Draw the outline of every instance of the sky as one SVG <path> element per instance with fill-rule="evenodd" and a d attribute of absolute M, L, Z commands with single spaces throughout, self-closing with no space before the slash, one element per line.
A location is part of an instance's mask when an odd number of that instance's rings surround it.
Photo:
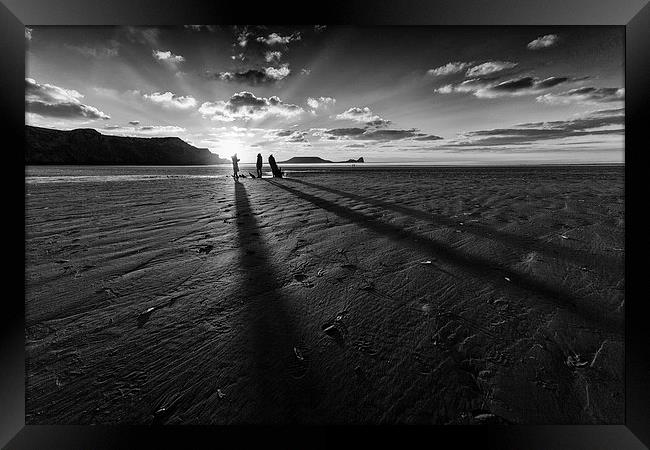
<path fill-rule="evenodd" d="M 104 134 L 147 137 L 174 136 L 226 158 L 236 152 L 243 162 L 254 162 L 256 153 L 273 154 L 279 162 L 294 156 L 317 156 L 336 161 L 363 156 L 366 162 L 452 164 L 624 163 L 624 28 L 618 27 L 395 27 L 186 25 L 171 27 L 26 27 L 26 124 L 57 129 L 93 128 Z"/>

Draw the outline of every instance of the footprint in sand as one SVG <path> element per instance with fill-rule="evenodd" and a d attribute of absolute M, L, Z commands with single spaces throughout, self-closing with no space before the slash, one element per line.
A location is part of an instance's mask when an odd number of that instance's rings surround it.
<path fill-rule="evenodd" d="M 288 359 L 287 364 L 287 370 L 291 378 L 295 379 L 299 379 L 303 378 L 306 374 L 308 370 L 309 362 L 309 355 L 308 351 L 304 348 L 299 346 L 293 346 L 293 353 Z"/>
<path fill-rule="evenodd" d="M 211 252 L 213 250 L 214 246 L 209 244 L 205 245 L 203 245 L 198 248 L 198 253 L 201 254 L 207 254 Z"/>
<path fill-rule="evenodd" d="M 338 345 L 343 346 L 345 345 L 345 340 L 348 333 L 347 327 L 341 319 L 342 316 L 338 315 L 337 318 L 322 325 L 322 331 L 336 342 Z"/>
<path fill-rule="evenodd" d="M 170 418 L 182 396 L 179 392 L 161 400 L 156 408 L 152 418 L 153 420 L 153 424 L 159 425 L 164 424 L 166 420 Z"/>
<path fill-rule="evenodd" d="M 354 343 L 358 351 L 367 355 L 373 357 L 379 354 L 379 350 L 375 347 L 374 346 L 372 342 L 363 340 L 361 340 Z"/>
<path fill-rule="evenodd" d="M 293 278 L 304 286 L 306 287 L 310 287 L 310 288 L 314 286 L 314 284 L 307 280 L 310 278 L 306 275 L 301 273 L 296 273 L 298 274 L 294 274 Z"/>
<path fill-rule="evenodd" d="M 151 315 L 155 310 L 155 307 L 151 307 L 146 310 L 138 315 L 137 320 L 138 328 L 142 328 L 144 325 L 149 319 Z"/>

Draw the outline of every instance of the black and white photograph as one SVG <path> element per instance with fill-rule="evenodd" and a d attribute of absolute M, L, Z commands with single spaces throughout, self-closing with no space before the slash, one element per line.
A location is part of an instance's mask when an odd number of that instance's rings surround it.
<path fill-rule="evenodd" d="M 25 26 L 25 420 L 28 425 L 395 425 L 621 425 L 625 423 L 625 28 L 621 26 L 476 26 L 224 25 L 168 26 Z"/>

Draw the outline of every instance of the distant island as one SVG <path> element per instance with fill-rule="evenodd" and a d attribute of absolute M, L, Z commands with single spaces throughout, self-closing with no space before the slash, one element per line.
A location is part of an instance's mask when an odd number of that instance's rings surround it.
<path fill-rule="evenodd" d="M 36 127 L 26 125 L 25 134 L 25 165 L 191 165 L 230 164 L 230 159 L 224 159 L 204 148 L 197 148 L 176 137 L 155 137 L 147 138 L 104 135 L 93 129 L 78 129 L 67 131 Z"/>
<path fill-rule="evenodd" d="M 287 160 L 278 162 L 281 164 L 306 164 L 329 163 L 364 163 L 363 157 L 356 159 L 350 159 L 346 161 L 331 161 L 323 159 L 319 157 L 293 157 Z"/>

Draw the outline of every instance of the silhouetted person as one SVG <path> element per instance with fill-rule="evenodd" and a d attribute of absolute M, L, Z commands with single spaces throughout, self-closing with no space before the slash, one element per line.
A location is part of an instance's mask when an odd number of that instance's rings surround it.
<path fill-rule="evenodd" d="M 257 169 L 257 176 L 258 178 L 262 178 L 262 170 L 263 162 L 262 155 L 259 153 L 258 152 L 256 165 Z"/>
<path fill-rule="evenodd" d="M 282 175 L 273 155 L 270 155 L 268 159 L 271 170 L 274 178 L 275 177 L 282 178 Z"/>
<path fill-rule="evenodd" d="M 238 177 L 238 173 L 239 169 L 238 164 L 239 158 L 238 160 L 237 155 L 236 153 L 230 158 L 232 159 L 233 169 L 233 176 L 236 180 Z"/>

